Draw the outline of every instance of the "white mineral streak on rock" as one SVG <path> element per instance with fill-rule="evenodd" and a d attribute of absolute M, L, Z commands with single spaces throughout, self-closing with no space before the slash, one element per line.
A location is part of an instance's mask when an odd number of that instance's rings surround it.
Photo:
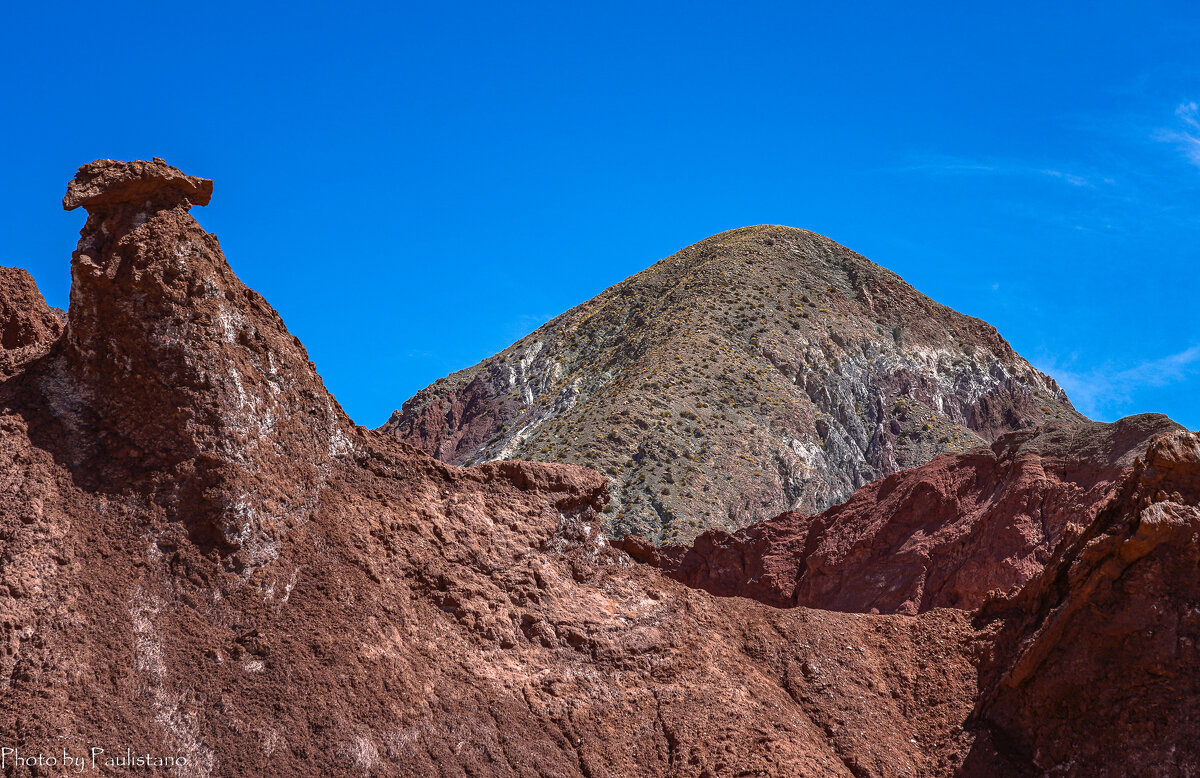
<path fill-rule="evenodd" d="M 186 766 L 174 768 L 176 775 L 199 778 L 208 778 L 215 764 L 214 753 L 200 741 L 197 718 L 194 712 L 187 710 L 184 704 L 187 695 L 176 692 L 169 686 L 169 674 L 166 666 L 161 642 L 154 625 L 154 619 L 165 605 L 160 599 L 136 588 L 127 604 L 133 630 L 135 669 L 143 679 L 149 694 L 155 722 L 163 729 L 171 756 L 187 756 Z"/>

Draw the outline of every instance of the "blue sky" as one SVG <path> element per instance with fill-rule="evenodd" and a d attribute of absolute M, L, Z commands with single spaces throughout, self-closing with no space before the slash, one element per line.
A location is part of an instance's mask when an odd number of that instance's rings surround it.
<path fill-rule="evenodd" d="M 0 34 L 4 84 L 0 136 L 7 153 L 0 199 L 0 264 L 30 268 L 51 304 L 67 305 L 68 261 L 84 215 L 61 212 L 59 201 L 74 168 L 94 158 L 161 158 L 216 182 L 213 204 L 194 213 L 220 240 L 237 273 L 269 299 L 307 347 L 331 390 L 358 422 L 374 426 L 421 386 L 499 350 L 548 319 L 690 243 L 722 230 L 755 223 L 780 223 L 820 231 L 893 270 L 934 299 L 994 324 L 1024 356 L 1062 381 L 1079 408 L 1098 420 L 1155 410 L 1200 429 L 1200 7 L 1186 3 L 920 3 L 541 3 L 322 5 L 303 3 L 73 3 L 8 5 Z"/>

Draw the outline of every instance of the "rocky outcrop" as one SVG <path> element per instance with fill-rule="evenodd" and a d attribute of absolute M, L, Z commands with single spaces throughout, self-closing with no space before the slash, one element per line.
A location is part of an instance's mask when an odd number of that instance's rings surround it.
<path fill-rule="evenodd" d="M 821 517 L 786 516 L 752 526 L 732 536 L 717 532 L 703 534 L 692 548 L 656 548 L 634 535 L 622 540 L 627 554 L 690 584 L 729 595 L 742 595 L 782 607 L 814 605 L 814 591 L 837 609 L 917 612 L 944 605 L 974 608 L 980 664 L 978 703 L 963 727 L 971 733 L 972 747 L 954 774 L 969 778 L 1046 775 L 1115 777 L 1131 775 L 1188 776 L 1200 769 L 1200 504 L 1200 437 L 1159 416 L 1145 415 L 1109 425 L 1095 424 L 1005 436 L 990 451 L 942 458 L 858 491 L 846 504 Z M 1027 572 L 1008 590 L 985 591 L 998 570 Z M 957 486 L 936 500 L 910 498 L 932 483 Z M 921 581 L 955 581 L 949 600 L 940 586 L 931 598 Z M 1016 535 L 1042 540 L 1034 557 L 1026 556 L 1028 544 L 1011 546 Z M 957 510 L 946 510 L 944 499 L 954 494 Z M 899 592 L 878 582 L 894 581 Z M 863 521 L 872 510 L 882 517 Z M 978 580 L 954 573 L 965 569 Z"/>
<path fill-rule="evenodd" d="M 159 210 L 177 204 L 186 208 L 192 205 L 205 206 L 210 202 L 213 189 L 212 180 L 186 175 L 158 157 L 150 161 L 138 160 L 127 162 L 100 160 L 82 166 L 69 184 L 62 202 L 63 208 L 69 211 L 83 206 L 90 212 L 109 212 L 124 206 L 136 207 L 141 202 L 143 214 L 152 208 Z"/>
<path fill-rule="evenodd" d="M 662 568 L 670 577 L 721 596 L 741 595 L 783 608 L 798 605 L 850 612 L 917 613 L 936 607 L 978 608 L 991 590 L 1012 591 L 1040 572 L 1060 543 L 1087 528 L 1132 477 L 1134 465 L 1157 436 L 1182 428 L 1162 415 L 1147 414 L 1108 424 L 1090 422 L 1046 427 L 1005 435 L 989 447 L 958 455 L 944 455 L 921 467 L 903 471 L 859 490 L 846 502 L 814 517 L 788 513 L 730 534 L 715 529 L 699 536 L 691 547 L 667 547 L 647 554 L 633 538 L 625 543 L 634 555 Z"/>
<path fill-rule="evenodd" d="M 1059 387 L 1020 358 L 992 327 L 933 302 L 881 267 L 820 235 L 794 228 L 762 226 L 722 233 L 683 250 L 564 314 L 499 354 L 423 389 L 390 418 L 383 431 L 456 465 L 511 458 L 586 464 L 606 474 L 613 497 L 604 525 L 614 537 L 635 532 L 657 544 L 686 542 L 710 527 L 731 531 L 786 511 L 815 514 L 845 500 L 856 488 L 945 452 L 961 452 L 991 443 L 1001 435 L 1055 420 L 1081 420 Z"/>
<path fill-rule="evenodd" d="M 1012 761 L 1028 763 L 1041 773 L 1116 777 L 1130 775 L 1187 776 L 1200 766 L 1200 540 L 1200 435 L 1181 431 L 1157 438 L 1120 494 L 1074 542 L 1062 546 L 1046 569 L 1014 598 L 988 603 L 980 613 L 979 622 L 1002 624 L 981 682 L 985 691 L 976 720 L 992 730 L 991 742 L 1001 743 Z"/>
<path fill-rule="evenodd" d="M 63 331 L 63 316 L 61 310 L 47 306 L 32 277 L 24 269 L 0 267 L 0 377 L 6 377 L 27 361 L 44 353 Z"/>
<path fill-rule="evenodd" d="M 72 289 L 66 336 L 39 383 L 47 403 L 60 411 L 54 421 L 78 444 L 63 452 L 77 476 L 96 488 L 119 492 L 134 486 L 185 527 L 192 540 L 219 553 L 232 568 L 243 569 L 264 563 L 277 552 L 281 536 L 312 516 L 332 463 L 353 453 L 352 423 L 329 398 L 304 349 L 262 297 L 242 284 L 225 261 L 215 236 L 205 232 L 188 213 L 191 206 L 208 203 L 213 182 L 189 176 L 159 160 L 127 163 L 105 160 L 82 167 L 70 185 L 62 205 L 69 210 L 81 206 L 89 212 L 71 263 Z"/>

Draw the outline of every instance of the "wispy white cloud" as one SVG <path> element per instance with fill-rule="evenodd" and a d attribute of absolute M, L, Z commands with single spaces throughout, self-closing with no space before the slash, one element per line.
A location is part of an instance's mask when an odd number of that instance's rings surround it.
<path fill-rule="evenodd" d="M 1095 187 L 1093 178 L 1053 168 L 1045 168 L 1013 161 L 997 160 L 984 160 L 942 155 L 927 155 L 902 169 L 906 172 L 920 172 L 937 175 L 986 175 L 1048 177 L 1076 187 Z M 1108 185 L 1115 185 L 1115 180 L 1110 177 L 1103 177 L 1099 180 Z"/>
<path fill-rule="evenodd" d="M 1176 114 L 1188 125 L 1194 129 L 1200 130 L 1200 107 L 1194 100 L 1177 106 Z"/>
<path fill-rule="evenodd" d="M 1041 174 L 1060 179 L 1073 186 L 1082 187 L 1093 187 L 1094 185 L 1089 179 L 1073 174 L 1051 169 L 1041 170 Z M 1112 183 L 1112 179 L 1104 178 L 1105 183 Z"/>
<path fill-rule="evenodd" d="M 1079 410 L 1090 417 L 1104 419 L 1122 414 L 1139 390 L 1148 387 L 1161 387 L 1187 380 L 1200 372 L 1200 343 L 1177 353 L 1124 368 L 1093 368 L 1078 370 L 1073 368 L 1073 359 L 1062 365 L 1054 358 L 1039 360 L 1036 367 L 1057 380 Z"/>
<path fill-rule="evenodd" d="M 1176 127 L 1157 131 L 1156 136 L 1158 140 L 1176 145 L 1191 164 L 1200 167 L 1200 104 L 1194 101 L 1190 101 L 1181 104 L 1176 108 L 1175 115 L 1179 121 Z"/>

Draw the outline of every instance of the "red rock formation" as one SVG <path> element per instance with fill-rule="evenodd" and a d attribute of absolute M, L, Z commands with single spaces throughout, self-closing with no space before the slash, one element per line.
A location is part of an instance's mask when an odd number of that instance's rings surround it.
<path fill-rule="evenodd" d="M 301 345 L 262 297 L 242 284 L 225 261 L 216 238 L 204 231 L 188 212 L 192 205 L 208 203 L 213 182 L 188 176 L 158 159 L 152 162 L 96 162 L 81 168 L 63 201 L 64 208 L 85 207 L 89 214 L 72 261 L 72 296 L 67 333 L 57 364 L 42 387 L 51 404 L 68 411 L 56 420 L 88 439 L 88 448 L 70 452 L 76 474 L 98 488 L 121 491 L 133 485 L 186 527 L 193 541 L 216 550 L 236 569 L 264 563 L 276 553 L 281 536 L 312 516 L 333 462 L 353 454 L 352 422 L 332 402 Z"/>
<path fill-rule="evenodd" d="M 993 730 L 992 741 L 1003 745 L 1012 761 L 1027 762 L 1044 773 L 1098 776 L 1156 775 L 1181 776 L 1194 774 L 1200 766 L 1200 479 L 1200 435 L 1178 431 L 1156 439 L 1123 491 L 1075 541 L 1062 547 L 1045 570 L 1012 599 L 989 603 L 980 614 L 981 623 L 1004 619 L 992 657 L 986 667 L 978 720 Z"/>
<path fill-rule="evenodd" d="M 85 754 L 93 747 L 187 759 L 172 775 L 686 775 L 948 775 L 967 753 L 972 737 L 959 727 L 973 707 L 976 673 L 969 656 L 975 633 L 964 613 L 942 612 L 917 619 L 775 610 L 751 601 L 730 602 L 683 586 L 609 548 L 598 526 L 606 485 L 596 472 L 573 466 L 503 462 L 462 470 L 348 422 L 275 312 L 234 277 L 217 244 L 187 213 L 194 194 L 208 188 L 161 163 L 100 162 L 85 168 L 67 201 L 90 209 L 72 265 L 73 285 L 67 333 L 0 385 L 0 740 L 24 754 Z M 36 301 L 11 300 L 24 317 L 37 315 Z M 34 774 L 9 763 L 6 775 Z"/>
<path fill-rule="evenodd" d="M 1185 774 L 1195 763 L 1197 665 L 1194 660 L 1195 514 L 1200 471 L 1195 437 L 1167 432 L 1139 460 L 1135 441 L 1154 419 L 1068 435 L 1094 469 L 1043 492 L 1109 501 L 1094 521 L 1081 501 L 1083 528 L 1019 594 L 987 604 L 976 625 L 966 611 L 939 608 L 914 617 L 775 608 L 744 598 L 719 598 L 682 584 L 610 547 L 598 528 L 607 485 L 599 474 L 577 466 L 508 462 L 458 469 L 383 435 L 350 425 L 275 312 L 236 279 L 215 242 L 187 213 L 208 186 L 160 163 L 108 162 L 86 167 L 68 199 L 91 209 L 76 256 L 67 332 L 57 338 L 51 323 L 28 346 L 37 350 L 0 381 L 0 770 L 15 778 L 64 772 L 17 762 L 46 756 L 123 758 L 126 750 L 176 762 L 162 773 L 177 776 L 543 775 L 548 776 L 1018 776 L 1036 768 L 1058 775 Z M 1083 473 L 1036 436 L 993 451 L 994 469 L 1019 482 L 1035 466 Z M 6 321 L 49 321 L 37 295 L 5 295 Z M 1113 494 L 1104 473 L 1131 473 Z"/>
<path fill-rule="evenodd" d="M 813 517 L 790 513 L 731 534 L 713 530 L 698 537 L 692 547 L 664 547 L 652 560 L 672 577 L 716 594 L 746 596 L 780 607 L 799 605 L 851 612 L 917 613 L 936 607 L 978 608 L 990 590 L 1011 591 L 1040 571 L 1060 541 L 1087 526 L 1131 476 L 1136 459 L 1156 435 L 1180 428 L 1164 416 L 1148 414 L 1109 424 L 1083 422 L 1006 435 L 991 446 L 964 455 L 944 455 L 923 466 L 896 474 L 859 490 L 845 503 Z"/>
<path fill-rule="evenodd" d="M 32 277 L 24 269 L 0 267 L 0 378 L 10 375 L 18 366 L 43 353 L 58 337 L 63 330 L 62 311 L 47 306 Z"/>

